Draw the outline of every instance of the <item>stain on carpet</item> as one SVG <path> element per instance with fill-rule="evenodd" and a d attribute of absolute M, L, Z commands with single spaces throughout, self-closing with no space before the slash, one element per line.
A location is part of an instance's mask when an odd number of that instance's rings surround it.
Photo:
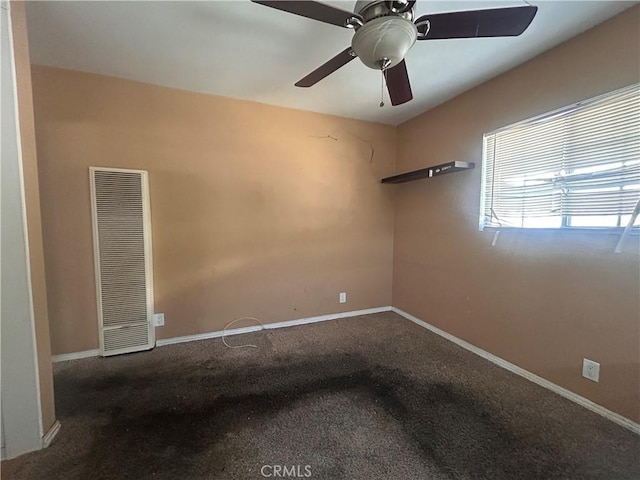
<path fill-rule="evenodd" d="M 363 358 L 339 356 L 314 359 L 275 368 L 255 369 L 247 373 L 234 372 L 227 374 L 140 377 L 135 374 L 112 376 L 88 382 L 77 382 L 67 375 L 57 379 L 59 390 L 69 393 L 62 396 L 60 410 L 67 415 L 86 413 L 100 402 L 83 402 L 82 391 L 109 392 L 117 396 L 136 395 L 137 401 L 123 402 L 112 408 L 100 408 L 95 412 L 107 416 L 106 425 L 102 426 L 88 456 L 82 478 L 88 478 L 98 472 L 106 478 L 118 478 L 121 471 L 133 478 L 143 478 L 152 470 L 165 475 L 187 475 L 205 452 L 215 448 L 223 454 L 222 444 L 226 436 L 251 427 L 254 423 L 267 422 L 279 412 L 285 411 L 304 399 L 335 394 L 363 394 L 382 405 L 387 414 L 400 424 L 420 450 L 423 462 L 434 466 L 448 478 L 543 479 L 566 478 L 570 471 L 553 449 L 519 438 L 498 422 L 499 416 L 478 398 L 452 384 L 420 382 L 408 378 L 399 371 L 378 366 L 361 370 L 366 363 Z M 221 475 L 227 468 L 225 455 L 218 455 L 215 474 Z M 324 478 L 322 464 L 314 467 L 316 478 Z M 145 392 L 152 391 L 151 395 L 133 393 L 141 390 Z M 150 397 L 158 398 L 159 410 Z M 318 431 L 303 424 L 311 433 Z M 352 429 L 348 418 L 344 426 Z"/>
<path fill-rule="evenodd" d="M 556 441 L 563 432 L 524 426 L 512 415 L 497 406 L 496 400 L 470 383 L 457 381 L 455 376 L 421 374 L 422 367 L 382 365 L 378 351 L 345 351 L 308 352 L 304 355 L 274 353 L 268 361 L 251 357 L 249 361 L 222 361 L 214 355 L 178 355 L 159 362 L 140 361 L 140 354 L 129 356 L 136 361 L 100 359 L 89 369 L 68 368 L 56 373 L 57 412 L 64 425 L 60 437 L 50 448 L 7 463 L 1 478 L 84 479 L 260 479 L 263 465 L 283 465 L 309 468 L 313 479 L 461 479 L 531 480 L 640 478 L 628 450 L 640 445 L 630 433 L 617 431 L 627 443 L 611 443 L 610 457 L 579 456 L 580 440 Z M 117 366 L 103 369 L 107 362 Z M 509 374 L 504 381 L 514 381 Z"/>

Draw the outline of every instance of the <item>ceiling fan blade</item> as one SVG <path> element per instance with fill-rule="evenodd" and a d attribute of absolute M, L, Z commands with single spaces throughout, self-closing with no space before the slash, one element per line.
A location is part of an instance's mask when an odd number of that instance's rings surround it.
<path fill-rule="evenodd" d="M 387 86 L 392 105 L 395 106 L 403 104 L 413 99 L 411 88 L 405 61 L 404 60 L 395 66 L 386 70 L 385 74 Z"/>
<path fill-rule="evenodd" d="M 362 24 L 363 20 L 361 16 L 355 13 L 337 8 L 320 2 L 313 1 L 277 0 L 270 1 L 256 0 L 251 0 L 252 2 L 290 13 L 298 15 L 318 21 L 335 25 L 346 28 L 351 28 L 350 21 L 354 18 Z"/>
<path fill-rule="evenodd" d="M 356 54 L 352 55 L 352 50 L 350 46 L 343 51 L 306 76 L 302 79 L 295 83 L 295 86 L 300 87 L 310 87 L 348 63 L 356 57 Z"/>
<path fill-rule="evenodd" d="M 417 40 L 426 40 L 460 38 L 517 36 L 523 33 L 529 26 L 538 11 L 536 6 L 517 7 L 471 11 L 455 12 L 421 16 L 415 23 L 419 32 Z"/>

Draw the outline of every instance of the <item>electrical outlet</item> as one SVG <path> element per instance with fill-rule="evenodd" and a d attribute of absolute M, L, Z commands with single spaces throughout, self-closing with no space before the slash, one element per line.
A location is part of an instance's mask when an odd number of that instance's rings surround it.
<path fill-rule="evenodd" d="M 157 313 L 153 315 L 154 326 L 158 327 L 159 326 L 164 326 L 164 313 Z"/>
<path fill-rule="evenodd" d="M 594 361 L 584 358 L 583 361 L 583 366 L 582 375 L 586 378 L 595 382 L 599 382 L 599 376 L 600 364 Z"/>
<path fill-rule="evenodd" d="M 347 296 L 346 292 L 341 292 L 339 295 L 339 302 L 342 303 L 346 303 L 347 300 Z"/>

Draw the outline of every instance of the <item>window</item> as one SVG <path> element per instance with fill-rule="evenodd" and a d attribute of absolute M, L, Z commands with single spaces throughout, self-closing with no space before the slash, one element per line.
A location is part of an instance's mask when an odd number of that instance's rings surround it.
<path fill-rule="evenodd" d="M 483 160 L 483 186 L 480 228 L 597 228 L 606 229 L 626 227 L 640 200 L 640 83 L 626 88 L 485 134 Z"/>

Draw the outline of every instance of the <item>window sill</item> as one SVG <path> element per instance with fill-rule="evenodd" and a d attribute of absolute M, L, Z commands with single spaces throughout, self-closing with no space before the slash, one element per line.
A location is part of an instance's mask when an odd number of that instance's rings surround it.
<path fill-rule="evenodd" d="M 541 233 L 564 232 L 579 234 L 598 234 L 621 235 L 624 231 L 626 227 L 617 227 L 613 228 L 607 227 L 593 227 L 589 228 L 585 227 L 544 228 L 512 227 L 495 227 L 484 227 L 479 230 L 481 231 L 494 233 L 497 232 L 522 232 Z M 640 235 L 640 226 L 635 226 L 630 230 L 628 231 L 627 235 L 637 236 Z"/>

